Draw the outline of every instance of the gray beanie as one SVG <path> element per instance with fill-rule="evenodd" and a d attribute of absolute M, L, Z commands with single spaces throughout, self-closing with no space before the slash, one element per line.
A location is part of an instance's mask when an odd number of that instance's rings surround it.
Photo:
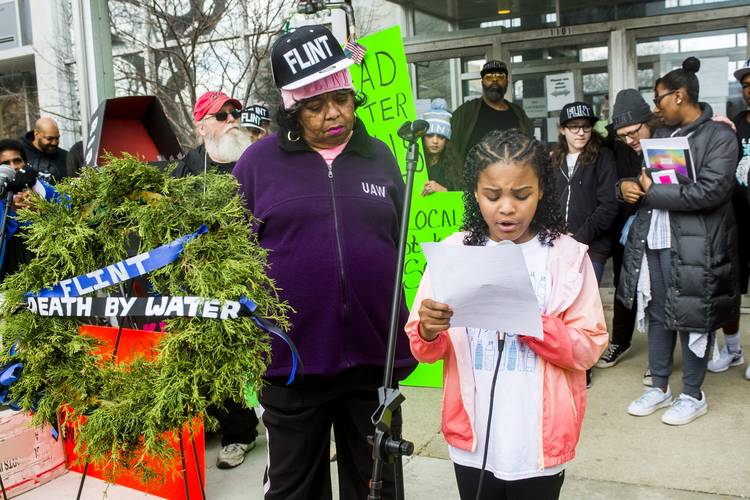
<path fill-rule="evenodd" d="M 624 89 L 619 92 L 616 97 L 613 109 L 612 118 L 612 125 L 615 130 L 628 126 L 642 123 L 650 121 L 653 116 L 653 112 L 640 93 L 635 89 Z"/>
<path fill-rule="evenodd" d="M 433 134 L 440 135 L 449 140 L 451 137 L 451 126 L 450 122 L 452 114 L 448 109 L 447 101 L 441 98 L 437 98 L 432 100 L 430 109 L 422 115 L 422 119 L 426 120 L 429 124 L 428 135 Z"/>

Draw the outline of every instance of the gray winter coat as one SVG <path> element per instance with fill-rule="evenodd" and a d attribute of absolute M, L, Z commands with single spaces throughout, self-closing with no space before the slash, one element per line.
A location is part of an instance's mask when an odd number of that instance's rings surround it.
<path fill-rule="evenodd" d="M 728 126 L 711 120 L 713 113 L 709 105 L 701 103 L 703 113 L 699 119 L 673 135 L 689 137 L 691 156 L 695 166 L 697 181 L 678 185 L 652 185 L 647 195 L 642 199 L 627 239 L 617 298 L 629 308 L 634 307 L 637 284 L 653 209 L 669 209 L 671 231 L 671 261 L 670 284 L 667 294 L 665 309 L 666 327 L 672 330 L 694 332 L 709 332 L 738 317 L 740 302 L 736 227 L 731 202 L 738 151 L 736 136 Z M 657 129 L 653 137 L 669 137 L 676 129 Z"/>

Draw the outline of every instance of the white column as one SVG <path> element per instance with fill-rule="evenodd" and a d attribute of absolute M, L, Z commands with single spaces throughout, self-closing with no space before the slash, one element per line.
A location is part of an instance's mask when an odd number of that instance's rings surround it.
<path fill-rule="evenodd" d="M 615 98 L 618 92 L 626 88 L 636 88 L 636 65 L 635 42 L 631 33 L 624 29 L 610 31 L 608 66 L 609 78 L 609 91 L 610 103 L 614 103 Z"/>
<path fill-rule="evenodd" d="M 90 117 L 97 108 L 100 102 L 108 98 L 114 97 L 114 82 L 112 60 L 111 35 L 106 0 L 72 0 L 72 22 L 76 51 L 77 72 L 79 85 L 80 115 L 84 137 L 88 134 L 87 128 Z"/>
<path fill-rule="evenodd" d="M 50 116 L 58 123 L 61 134 L 61 146 L 66 149 L 80 138 L 76 101 L 71 91 L 73 87 L 65 63 L 74 60 L 70 51 L 69 20 L 62 2 L 51 2 L 47 0 L 29 0 L 30 12 L 43 13 L 32 17 L 32 34 L 34 53 L 34 60 L 39 107 L 41 116 Z"/>

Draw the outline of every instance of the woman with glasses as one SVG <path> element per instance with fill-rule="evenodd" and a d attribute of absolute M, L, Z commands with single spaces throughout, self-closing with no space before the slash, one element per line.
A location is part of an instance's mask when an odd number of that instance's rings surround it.
<path fill-rule="evenodd" d="M 611 246 L 609 231 L 618 210 L 615 194 L 616 175 L 613 155 L 610 150 L 602 146 L 602 138 L 592 129 L 598 118 L 589 104 L 582 102 L 573 102 L 564 106 L 560 115 L 560 134 L 557 142 L 552 151 L 552 164 L 556 174 L 560 197 L 560 203 L 569 233 L 578 241 L 587 245 L 598 283 L 601 283 L 605 263 L 610 254 Z M 591 370 L 587 370 L 587 387 L 591 385 Z"/>
<path fill-rule="evenodd" d="M 654 138 L 687 137 L 694 175 L 690 178 L 680 176 L 677 183 L 655 183 L 644 167 L 638 180 L 640 190 L 632 193 L 640 204 L 627 238 L 618 297 L 624 304 L 647 316 L 649 364 L 654 384 L 628 406 L 628 413 L 635 416 L 647 416 L 664 407 L 669 407 L 660 420 L 667 425 L 684 425 L 707 413 L 707 399 L 701 388 L 705 375 L 714 330 L 736 318 L 740 303 L 736 229 L 731 200 L 738 154 L 737 138 L 728 125 L 712 120 L 713 111 L 709 105 L 699 102 L 698 59 L 689 56 L 680 68 L 671 71 L 655 82 L 654 109 L 665 126 L 655 131 Z M 669 381 L 673 366 L 673 352 L 678 336 L 681 343 L 683 376 L 681 393 L 673 401 Z"/>
<path fill-rule="evenodd" d="M 608 231 L 617 213 L 617 202 L 614 191 L 616 182 L 614 159 L 612 153 L 609 149 L 602 147 L 602 139 L 592 128 L 598 119 L 590 105 L 582 102 L 573 102 L 563 107 L 560 117 L 560 134 L 557 142 L 552 151 L 552 160 L 557 176 L 561 205 L 568 229 L 576 240 L 589 246 L 589 253 L 598 281 L 601 282 L 605 263 L 610 254 L 610 240 Z"/>

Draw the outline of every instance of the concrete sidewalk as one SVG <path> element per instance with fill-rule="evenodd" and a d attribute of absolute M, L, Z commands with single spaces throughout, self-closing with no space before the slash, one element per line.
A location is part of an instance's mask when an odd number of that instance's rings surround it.
<path fill-rule="evenodd" d="M 635 333 L 633 347 L 620 364 L 605 370 L 596 369 L 576 459 L 568 467 L 561 497 L 566 500 L 634 500 L 708 500 L 732 498 L 750 498 L 750 382 L 743 378 L 745 366 L 733 368 L 722 374 L 708 374 L 704 387 L 709 403 L 709 414 L 686 426 L 672 427 L 660 423 L 661 412 L 642 418 L 631 417 L 625 412 L 629 402 L 639 396 L 643 389 L 641 378 L 646 365 L 646 335 Z M 407 398 L 404 404 L 404 437 L 415 443 L 416 455 L 405 460 L 404 471 L 407 499 L 458 499 L 453 470 L 440 429 L 441 389 L 405 387 L 403 391 Z M 209 436 L 207 454 L 207 496 L 208 500 L 262 499 L 262 479 L 266 456 L 264 436 L 258 440 L 258 447 L 250 453 L 242 466 L 228 471 L 218 470 L 214 464 L 219 445 L 217 438 Z M 18 497 L 23 500 L 74 499 L 80 475 L 69 473 L 51 483 Z M 121 500 L 151 497 L 126 489 L 89 480 L 81 498 Z M 679 346 L 675 356 L 675 372 L 671 384 L 674 392 L 681 390 Z M 742 332 L 750 332 L 750 317 L 742 315 Z M 744 333 L 745 352 L 750 352 L 750 333 Z M 611 289 L 602 291 L 605 303 L 611 304 Z M 609 322 L 612 307 L 605 305 Z"/>

